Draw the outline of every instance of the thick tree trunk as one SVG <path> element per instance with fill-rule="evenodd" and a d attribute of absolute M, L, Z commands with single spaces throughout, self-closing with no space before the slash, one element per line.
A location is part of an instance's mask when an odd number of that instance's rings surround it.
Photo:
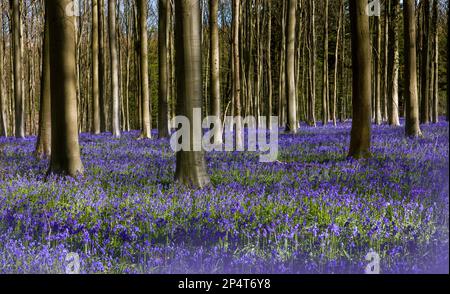
<path fill-rule="evenodd" d="M 366 11 L 367 2 L 363 0 L 350 0 L 350 11 L 352 46 L 353 94 L 352 102 L 353 104 L 353 111 L 351 137 L 349 156 L 357 159 L 370 157 L 371 127 L 371 55 L 369 25 L 369 20 Z"/>
<path fill-rule="evenodd" d="M 52 126 L 52 152 L 49 172 L 64 175 L 75 176 L 83 172 L 83 166 L 81 162 L 78 135 L 77 101 L 76 96 L 76 69 L 75 26 L 75 16 L 66 15 L 65 8 L 73 1 L 69 0 L 55 0 L 48 7 L 48 19 L 50 39 L 50 62 L 51 92 Z"/>
<path fill-rule="evenodd" d="M 168 94 L 169 78 L 168 55 L 169 29 L 169 21 L 170 15 L 169 0 L 159 0 L 159 14 L 158 39 L 159 48 L 158 52 L 159 60 L 159 82 L 158 125 L 158 134 L 159 138 L 165 138 L 169 137 L 168 114 Z M 146 0 L 139 0 L 144 2 Z"/>
<path fill-rule="evenodd" d="M 405 0 L 403 4 L 404 18 L 405 58 L 405 91 L 406 111 L 405 115 L 406 119 L 406 135 L 416 137 L 421 136 L 421 132 L 419 122 L 419 112 L 417 92 L 417 81 L 416 52 L 416 28 L 415 5 L 415 0 Z"/>
<path fill-rule="evenodd" d="M 199 131 L 194 129 L 193 123 L 198 117 L 194 118 L 194 108 L 202 109 L 202 81 L 201 40 L 200 36 L 201 32 L 201 18 L 199 1 L 195 0 L 177 0 L 175 3 L 175 20 L 176 25 L 175 34 L 176 60 L 177 96 L 177 115 L 181 115 L 187 117 L 190 123 L 190 151 L 177 151 L 176 180 L 187 185 L 192 185 L 200 188 L 208 185 L 210 181 L 206 171 L 206 166 L 203 151 L 194 151 L 194 146 L 201 144 L 201 138 L 193 135 Z"/>
<path fill-rule="evenodd" d="M 39 131 L 35 153 L 37 157 L 42 158 L 50 157 L 51 153 L 51 89 L 50 78 L 51 80 L 50 71 L 50 49 L 49 30 L 47 12 L 46 13 L 44 28 L 44 36 L 42 60 L 41 90 L 39 120 Z M 45 7 L 46 11 L 49 8 Z M 46 1 L 45 5 L 48 5 Z"/>
<path fill-rule="evenodd" d="M 121 136 L 120 129 L 119 88 L 119 69 L 118 56 L 116 34 L 116 0 L 108 0 L 108 4 L 109 42 L 111 65 L 110 72 L 111 92 L 112 100 L 111 115 L 111 119 L 112 133 L 113 137 L 118 138 Z"/>
<path fill-rule="evenodd" d="M 388 81 L 388 121 L 389 125 L 394 126 L 400 126 L 399 115 L 399 98 L 398 91 L 399 69 L 399 49 L 398 36 L 400 7 L 399 0 L 389 0 L 390 7 L 389 18 L 389 29 L 388 46 L 389 50 L 388 57 L 388 62 L 387 75 L 389 76 Z"/>
<path fill-rule="evenodd" d="M 10 0 L 11 7 L 12 11 L 12 23 L 13 45 L 13 65 L 14 87 L 14 98 L 15 120 L 15 134 L 16 138 L 25 138 L 24 96 L 23 98 L 22 72 L 22 54 L 21 27 L 20 4 L 20 0 Z"/>
<path fill-rule="evenodd" d="M 210 64 L 211 98 L 210 106 L 211 108 L 211 115 L 217 118 L 221 118 L 220 74 L 220 58 L 219 41 L 218 18 L 218 11 L 219 1 L 215 0 L 210 0 L 209 3 L 210 10 L 209 17 L 209 21 L 211 33 L 210 38 L 210 47 L 211 53 Z M 222 135 L 222 125 L 219 120 L 215 122 L 214 129 L 214 143 L 218 145 L 223 144 Z"/>
<path fill-rule="evenodd" d="M 286 27 L 286 60 L 285 64 L 286 74 L 286 95 L 287 99 L 286 103 L 287 107 L 287 114 L 288 118 L 286 126 L 286 132 L 293 133 L 293 134 L 297 133 L 297 118 L 296 101 L 297 97 L 296 93 L 295 72 L 295 58 L 296 14 L 297 0 L 289 0 L 288 3 L 287 26 Z"/>
<path fill-rule="evenodd" d="M 98 13 L 97 13 L 99 9 L 98 4 L 98 0 L 92 0 L 92 36 L 91 34 L 92 58 L 92 115 L 91 132 L 98 135 L 101 131 L 100 124 L 100 110 L 99 87 L 99 28 Z"/>

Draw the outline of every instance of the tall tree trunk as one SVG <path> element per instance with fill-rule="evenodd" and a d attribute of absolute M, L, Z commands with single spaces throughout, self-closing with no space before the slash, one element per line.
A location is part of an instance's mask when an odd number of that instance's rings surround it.
<path fill-rule="evenodd" d="M 272 69 L 272 59 L 271 55 L 272 31 L 272 0 L 267 0 L 266 3 L 268 10 L 267 39 L 266 50 L 267 54 L 266 58 L 267 66 L 268 91 L 267 100 L 266 113 L 267 129 L 272 129 L 272 121 L 271 119 L 273 111 L 273 92 Z"/>
<path fill-rule="evenodd" d="M 324 19 L 325 17 L 324 36 L 324 48 L 323 73 L 323 77 L 322 100 L 322 117 L 323 125 L 327 125 L 329 120 L 328 114 L 329 112 L 328 107 L 329 107 L 328 103 L 329 99 L 329 89 L 328 66 L 328 51 L 329 47 L 328 40 L 328 4 L 328 0 L 325 0 L 324 6 L 325 14 Z"/>
<path fill-rule="evenodd" d="M 380 126 L 382 122 L 381 103 L 381 24 L 380 17 L 376 15 L 375 20 L 375 44 L 374 48 L 375 78 L 375 123 Z"/>
<path fill-rule="evenodd" d="M 100 124 L 100 110 L 99 87 L 99 28 L 98 13 L 97 13 L 99 9 L 98 4 L 98 0 L 92 0 L 92 30 L 91 34 L 92 40 L 91 39 L 92 53 L 92 127 L 91 132 L 98 135 L 101 131 Z"/>
<path fill-rule="evenodd" d="M 211 100 L 210 104 L 211 110 L 211 115 L 221 119 L 220 74 L 220 54 L 219 41 L 218 18 L 218 11 L 219 1 L 215 0 L 210 0 L 209 3 L 210 10 L 209 14 L 210 30 L 211 30 L 210 43 L 211 56 L 210 61 Z M 213 132 L 214 130 L 214 144 L 219 145 L 223 143 L 222 136 L 222 127 L 220 120 L 215 122 Z"/>
<path fill-rule="evenodd" d="M 241 117 L 241 92 L 240 69 L 240 63 L 239 40 L 240 12 L 240 0 L 232 0 L 233 14 L 233 39 L 232 43 L 233 53 L 233 62 L 234 66 L 233 75 L 233 94 L 234 104 L 235 110 L 234 115 L 238 117 L 237 121 L 236 126 L 236 148 L 239 150 L 243 148 L 243 138 L 242 121 L 239 117 Z"/>
<path fill-rule="evenodd" d="M 288 10 L 286 32 L 286 61 L 285 65 L 286 73 L 286 88 L 287 106 L 287 112 L 288 118 L 286 126 L 286 132 L 293 133 L 293 134 L 297 133 L 297 118 L 296 101 L 297 97 L 296 93 L 295 72 L 295 53 L 296 19 L 296 14 L 297 0 L 288 0 Z"/>
<path fill-rule="evenodd" d="M 13 45 L 13 59 L 14 91 L 14 98 L 15 120 L 15 134 L 16 138 L 25 138 L 25 126 L 24 107 L 24 103 L 22 78 L 22 48 L 21 23 L 20 4 L 20 0 L 10 0 L 10 3 L 12 11 L 12 23 Z"/>
<path fill-rule="evenodd" d="M 450 33 L 450 4 L 447 9 L 447 72 L 449 68 L 450 70 L 450 50 L 448 50 L 449 47 L 450 49 L 450 37 L 449 39 Z M 450 74 L 448 71 L 447 74 L 447 104 L 446 117 L 447 123 L 450 119 Z"/>
<path fill-rule="evenodd" d="M 189 143 L 190 151 L 181 151 L 177 152 L 176 174 L 175 176 L 176 180 L 187 185 L 192 185 L 200 188 L 208 185 L 210 181 L 206 171 L 206 166 L 203 151 L 195 151 L 195 146 L 201 145 L 201 136 L 193 135 L 199 131 L 194 129 L 193 122 L 198 119 L 201 121 L 199 117 L 194 118 L 194 109 L 202 109 L 202 81 L 201 40 L 200 36 L 201 32 L 201 18 L 199 1 L 195 0 L 177 0 L 175 3 L 175 20 L 176 25 L 175 34 L 176 60 L 177 96 L 177 115 L 186 116 L 191 124 L 189 128 L 191 142 Z M 184 135 L 181 139 L 185 140 Z"/>
<path fill-rule="evenodd" d="M 146 0 L 137 0 L 137 7 L 139 23 L 139 35 L 140 47 L 139 51 L 140 59 L 140 87 L 142 105 L 141 109 L 142 113 L 142 123 L 141 130 L 140 139 L 146 139 L 151 138 L 151 124 L 150 101 L 149 89 L 148 46 L 147 23 L 147 13 L 148 5 Z M 161 0 L 159 3 L 161 8 Z"/>
<path fill-rule="evenodd" d="M 7 116 L 6 117 L 7 109 L 7 104 L 6 95 L 7 91 L 4 90 L 3 83 L 3 71 L 4 61 L 3 46 L 4 42 L 0 43 L 0 137 L 2 136 L 7 137 L 8 135 Z M 3 41 L 4 37 L 3 16 L 3 13 L 0 13 L 0 37 Z M 0 4 L 0 9 L 3 9 L 3 4 Z"/>
<path fill-rule="evenodd" d="M 366 11 L 367 2 L 363 0 L 350 0 L 350 17 L 352 45 L 352 60 L 353 82 L 353 96 L 352 100 L 353 106 L 353 111 L 351 137 L 349 156 L 357 159 L 370 157 L 371 127 L 371 54 L 370 44 L 369 23 L 368 15 Z"/>
<path fill-rule="evenodd" d="M 49 20 L 47 16 L 48 3 L 46 0 L 45 5 L 45 13 L 44 36 L 42 59 L 41 91 L 39 118 L 39 131 L 35 153 L 37 157 L 42 158 L 50 157 L 51 153 L 51 105 L 50 62 L 50 53 L 49 26 L 48 22 Z"/>
<path fill-rule="evenodd" d="M 316 126 L 315 108 L 316 98 L 316 44 L 315 21 L 315 4 L 314 0 L 309 0 L 310 28 L 310 54 L 309 58 L 310 72 L 309 71 L 310 78 L 309 109 L 308 123 L 312 126 Z"/>
<path fill-rule="evenodd" d="M 111 117 L 111 121 L 112 131 L 113 137 L 118 138 L 121 136 L 120 130 L 119 97 L 119 70 L 116 34 L 116 0 L 108 0 L 108 5 L 109 41 L 111 65 L 110 71 L 111 93 L 112 98 Z"/>
<path fill-rule="evenodd" d="M 421 63 L 420 71 L 421 75 L 421 93 L 420 122 L 426 124 L 430 122 L 429 115 L 429 89 L 430 85 L 429 81 L 430 71 L 430 63 L 429 44 L 429 40 L 428 36 L 429 30 L 430 6 L 430 0 L 422 0 L 424 13 L 423 14 L 423 27 L 421 33 L 423 37 L 422 38 Z"/>
<path fill-rule="evenodd" d="M 432 11 L 431 35 L 433 47 L 432 48 L 432 55 L 431 78 L 431 82 L 430 89 L 432 112 L 431 110 L 432 116 L 432 122 L 436 124 L 439 120 L 439 89 L 438 60 L 439 62 L 438 29 L 437 27 L 438 23 L 438 0 L 433 0 Z"/>
<path fill-rule="evenodd" d="M 159 48 L 158 52 L 159 60 L 159 87 L 158 120 L 158 132 L 159 138 L 165 138 L 169 137 L 168 114 L 169 75 L 168 58 L 169 27 L 170 10 L 168 0 L 159 0 L 159 14 L 158 39 Z"/>
<path fill-rule="evenodd" d="M 72 1 L 70 0 L 55 0 L 48 7 L 48 20 L 50 40 L 49 44 L 50 48 L 51 106 L 52 125 L 51 144 L 52 152 L 49 172 L 52 173 L 74 176 L 83 172 L 83 166 L 80 157 L 80 151 L 78 135 L 76 87 L 76 67 L 75 28 L 75 16 L 66 15 L 65 10 Z"/>
<path fill-rule="evenodd" d="M 404 0 L 403 6 L 404 18 L 405 58 L 405 91 L 406 111 L 405 115 L 406 119 L 406 136 L 421 136 L 421 132 L 419 122 L 419 112 L 417 92 L 417 81 L 416 52 L 416 28 L 415 5 L 415 0 Z"/>
<path fill-rule="evenodd" d="M 332 115 L 333 125 L 336 126 L 337 124 L 336 114 L 337 110 L 337 95 L 338 87 L 337 89 L 338 79 L 338 72 L 339 58 L 343 58 L 339 56 L 339 45 L 341 37 L 341 32 L 343 23 L 344 11 L 344 0 L 340 0 L 339 3 L 339 9 L 338 26 L 336 39 L 335 60 L 334 74 L 333 91 L 333 106 Z M 344 60 L 342 60 L 343 64 Z M 340 94 L 343 95 L 343 93 Z M 342 80 L 341 83 L 343 82 Z M 342 114 L 341 117 L 342 119 Z"/>
<path fill-rule="evenodd" d="M 104 0 L 98 0 L 98 8 L 97 12 L 98 16 L 99 55 L 99 100 L 100 122 L 100 128 L 101 132 L 107 132 L 107 117 L 106 96 L 105 66 L 106 65 L 105 58 L 105 35 L 104 31 L 105 25 L 104 4 Z"/>
<path fill-rule="evenodd" d="M 389 125 L 394 126 L 400 126 L 399 115 L 399 98 L 398 91 L 399 69 L 399 50 L 398 35 L 399 23 L 400 5 L 399 0 L 389 0 L 389 29 L 388 46 L 389 50 L 388 57 L 388 65 L 387 74 L 393 74 L 388 79 L 388 119 Z"/>

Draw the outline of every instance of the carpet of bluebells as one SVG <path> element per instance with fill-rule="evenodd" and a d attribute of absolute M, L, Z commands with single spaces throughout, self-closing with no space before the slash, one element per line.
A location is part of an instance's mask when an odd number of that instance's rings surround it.
<path fill-rule="evenodd" d="M 375 126 L 373 130 L 373 159 L 357 161 L 346 159 L 351 123 L 341 124 L 337 127 L 311 128 L 303 125 L 298 135 L 280 135 L 279 162 L 260 164 L 258 154 L 253 152 L 206 153 L 208 170 L 213 186 L 194 191 L 173 182 L 175 158 L 167 140 L 136 140 L 137 132 L 125 133 L 121 139 L 113 139 L 108 135 L 81 134 L 82 159 L 86 170 L 85 177 L 78 179 L 46 177 L 48 161 L 36 159 L 33 154 L 36 137 L 21 140 L 0 138 L 0 273 L 64 273 L 67 266 L 66 257 L 70 251 L 80 255 L 81 273 L 363 273 L 368 263 L 364 257 L 372 250 L 379 254 L 381 273 L 448 273 L 449 239 L 449 159 L 449 124 L 444 122 L 423 127 L 424 138 L 406 140 L 403 127 Z"/>

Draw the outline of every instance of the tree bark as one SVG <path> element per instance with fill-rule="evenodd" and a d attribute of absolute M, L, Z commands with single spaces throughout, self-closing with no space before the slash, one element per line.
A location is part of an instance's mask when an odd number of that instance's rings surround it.
<path fill-rule="evenodd" d="M 387 73 L 388 75 L 392 73 L 391 77 L 387 79 L 388 81 L 388 121 L 389 125 L 394 126 L 400 126 L 399 115 L 399 98 L 398 91 L 399 69 L 399 50 L 398 35 L 399 23 L 400 5 L 399 0 L 389 0 L 389 25 L 388 32 L 389 30 L 388 45 L 389 50 L 388 57 L 388 66 Z"/>
<path fill-rule="evenodd" d="M 15 120 L 15 134 L 16 138 L 25 138 L 25 128 L 24 105 L 22 78 L 22 46 L 20 5 L 20 0 L 10 0 L 10 2 L 12 13 L 12 19 L 13 49 L 13 64 L 14 86 L 14 98 Z"/>
<path fill-rule="evenodd" d="M 328 111 L 329 104 L 328 106 L 329 96 L 329 89 L 328 66 L 328 51 L 329 47 L 328 40 L 328 9 L 329 1 L 325 0 L 324 6 L 325 14 L 324 19 L 325 17 L 324 36 L 324 49 L 323 72 L 323 77 L 322 100 L 322 121 L 323 125 L 327 125 L 329 120 L 328 114 L 329 110 Z"/>
<path fill-rule="evenodd" d="M 112 134 L 114 138 L 118 138 L 121 136 L 120 129 L 119 94 L 119 73 L 118 54 L 117 50 L 116 29 L 116 0 L 108 0 L 108 12 L 109 34 L 110 62 L 111 66 L 110 70 L 111 88 L 112 103 L 111 112 L 111 118 Z"/>
<path fill-rule="evenodd" d="M 74 177 L 84 172 L 80 157 L 80 151 L 77 125 L 78 127 L 76 87 L 75 16 L 66 15 L 65 10 L 72 1 L 70 0 L 55 0 L 48 7 L 48 18 L 50 41 L 50 61 L 51 93 L 52 125 L 51 144 L 52 152 L 49 172 L 52 173 L 66 175 Z"/>
<path fill-rule="evenodd" d="M 0 137 L 2 136 L 7 137 L 8 135 L 8 129 L 6 113 L 7 113 L 7 108 L 6 91 L 4 91 L 3 82 L 3 65 L 4 67 L 3 58 L 4 54 L 3 49 L 3 43 L 0 43 Z M 4 39 L 3 18 L 3 13 L 0 13 L 0 36 L 2 40 Z M 3 9 L 2 3 L 1 5 L 0 3 L 0 8 Z"/>
<path fill-rule="evenodd" d="M 232 0 L 233 14 L 233 39 L 232 43 L 233 59 L 234 68 L 233 73 L 233 97 L 235 110 L 234 115 L 241 118 L 241 92 L 240 69 L 240 63 L 239 40 L 240 12 L 240 0 Z M 242 120 L 237 118 L 235 138 L 236 136 L 236 148 L 239 150 L 243 148 L 243 142 L 242 137 L 243 133 L 242 126 Z"/>
<path fill-rule="evenodd" d="M 168 94 L 169 78 L 168 55 L 169 29 L 169 24 L 170 12 L 168 0 L 159 0 L 159 14 L 158 39 L 159 48 L 158 52 L 159 64 L 159 88 L 158 121 L 158 134 L 159 138 L 169 138 L 168 113 Z M 139 0 L 144 2 L 146 0 Z"/>
<path fill-rule="evenodd" d="M 422 38 L 421 63 L 420 69 L 421 77 L 421 96 L 420 103 L 421 101 L 420 112 L 420 123 L 426 124 L 430 122 L 429 115 L 429 94 L 430 84 L 429 80 L 430 72 L 430 63 L 429 44 L 429 40 L 428 36 L 429 30 L 430 6 L 430 0 L 423 0 L 423 8 L 424 12 L 423 17 L 423 25 L 421 33 L 423 37 Z"/>
<path fill-rule="evenodd" d="M 52 130 L 51 121 L 51 87 L 50 78 L 51 80 L 50 71 L 50 52 L 49 27 L 47 15 L 48 3 L 46 0 L 45 4 L 46 8 L 44 30 L 44 40 L 43 44 L 41 86 L 40 108 L 39 115 L 39 131 L 35 153 L 38 158 L 46 158 L 51 156 L 51 134 Z"/>
<path fill-rule="evenodd" d="M 352 60 L 353 82 L 353 95 L 352 99 L 353 107 L 353 115 L 350 146 L 349 157 L 357 159 L 370 157 L 371 127 L 371 57 L 369 25 L 369 20 L 366 11 L 367 2 L 363 0 L 350 0 L 350 17 L 352 45 Z"/>
<path fill-rule="evenodd" d="M 431 95 L 432 121 L 434 123 L 438 123 L 439 119 L 439 84 L 438 86 L 439 78 L 438 72 L 439 66 L 438 67 L 439 56 L 439 52 L 438 27 L 437 29 L 438 21 L 438 0 L 433 0 L 432 11 L 431 35 L 432 41 L 432 53 L 431 70 L 430 97 Z"/>
<path fill-rule="evenodd" d="M 175 176 L 176 180 L 184 184 L 202 188 L 203 187 L 209 185 L 210 181 L 206 171 L 206 166 L 203 151 L 194 151 L 194 145 L 201 144 L 201 138 L 198 138 L 193 134 L 199 130 L 194 130 L 195 126 L 193 126 L 194 118 L 193 112 L 195 108 L 202 108 L 202 67 L 201 40 L 200 36 L 201 32 L 201 18 L 199 1 L 195 0 L 177 0 L 175 3 L 175 20 L 176 25 L 175 34 L 176 60 L 177 96 L 177 115 L 186 116 L 191 123 L 190 128 L 190 151 L 179 151 L 176 155 L 177 159 Z"/>
<path fill-rule="evenodd" d="M 142 121 L 140 139 L 147 139 L 151 138 L 151 124 L 150 101 L 149 87 L 148 48 L 147 21 L 147 13 L 148 5 L 146 0 L 138 0 L 137 4 L 139 31 L 139 40 L 140 46 L 139 50 L 140 60 L 140 88 L 142 105 L 141 110 L 142 114 Z M 161 7 L 161 2 L 159 2 L 159 3 Z"/>
<path fill-rule="evenodd" d="M 101 131 L 100 124 L 100 110 L 99 87 L 99 28 L 98 13 L 97 13 L 99 9 L 98 4 L 98 0 L 92 0 L 92 28 L 91 37 L 92 63 L 91 67 L 92 73 L 92 118 L 91 132 L 98 135 Z"/>
<path fill-rule="evenodd" d="M 296 19 L 296 14 L 297 0 L 289 0 L 288 3 L 287 26 L 286 27 L 286 58 L 285 62 L 286 76 L 286 94 L 287 102 L 286 100 L 288 118 L 286 126 L 286 132 L 294 134 L 297 133 L 297 118 L 296 101 L 297 97 L 296 93 L 295 72 L 295 53 Z"/>
<path fill-rule="evenodd" d="M 266 0 L 266 4 L 268 9 L 268 18 L 267 39 L 266 50 L 267 54 L 266 58 L 267 62 L 267 69 L 268 91 L 267 99 L 266 114 L 266 120 L 267 124 L 266 128 L 270 130 L 272 129 L 272 119 L 271 121 L 273 110 L 273 92 L 272 69 L 272 58 L 271 51 L 272 45 L 271 47 L 272 41 L 272 0 Z"/>
<path fill-rule="evenodd" d="M 422 136 L 419 123 L 419 112 L 417 92 L 417 79 L 416 56 L 416 28 L 415 5 L 415 0 L 405 0 L 403 4 L 404 22 L 405 53 L 405 91 L 406 111 L 405 115 L 406 119 L 406 135 L 412 137 Z"/>
<path fill-rule="evenodd" d="M 105 35 L 104 31 L 105 25 L 104 4 L 104 0 L 98 0 L 98 8 L 97 12 L 98 16 L 99 55 L 99 100 L 100 122 L 100 128 L 101 132 L 107 132 L 107 112 L 105 92 L 106 85 L 105 76 L 105 64 L 106 66 L 105 57 Z"/>
<path fill-rule="evenodd" d="M 375 20 L 375 42 L 374 55 L 375 61 L 374 59 L 375 67 L 375 123 L 380 126 L 382 122 L 381 103 L 381 24 L 380 17 L 376 15 Z"/>
<path fill-rule="evenodd" d="M 210 39 L 210 46 L 211 54 L 210 63 L 210 67 L 211 95 L 211 100 L 210 104 L 211 110 L 211 115 L 221 119 L 221 105 L 220 82 L 220 54 L 219 41 L 218 18 L 218 11 L 219 1 L 215 0 L 210 0 L 209 3 L 210 10 L 209 15 L 210 28 L 211 32 Z M 214 138 L 214 144 L 219 145 L 223 143 L 222 136 L 222 125 L 220 121 L 216 121 L 214 131 L 215 129 Z"/>

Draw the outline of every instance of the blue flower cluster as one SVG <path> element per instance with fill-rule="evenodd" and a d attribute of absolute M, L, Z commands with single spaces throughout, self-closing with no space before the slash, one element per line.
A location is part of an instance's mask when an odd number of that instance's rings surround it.
<path fill-rule="evenodd" d="M 65 271 L 67 253 L 74 252 L 80 256 L 82 273 L 363 273 L 367 263 L 364 256 L 372 250 L 380 254 L 380 265 L 382 273 L 399 273 L 448 272 L 449 208 L 448 204 L 449 124 L 445 123 L 423 127 L 424 138 L 406 139 L 402 128 L 373 126 L 373 158 L 360 161 L 348 160 L 346 156 L 351 124 L 344 123 L 337 127 L 311 128 L 303 125 L 298 135 L 280 135 L 280 160 L 273 163 L 260 163 L 258 154 L 253 152 L 207 153 L 207 166 L 213 185 L 199 190 L 192 190 L 174 182 L 175 157 L 167 140 L 136 140 L 138 132 L 125 133 L 122 139 L 113 139 L 108 135 L 81 134 L 82 159 L 86 170 L 85 176 L 79 179 L 44 177 L 49 163 L 33 158 L 35 138 L 21 140 L 0 138 L 0 273 L 61 273 Z"/>

